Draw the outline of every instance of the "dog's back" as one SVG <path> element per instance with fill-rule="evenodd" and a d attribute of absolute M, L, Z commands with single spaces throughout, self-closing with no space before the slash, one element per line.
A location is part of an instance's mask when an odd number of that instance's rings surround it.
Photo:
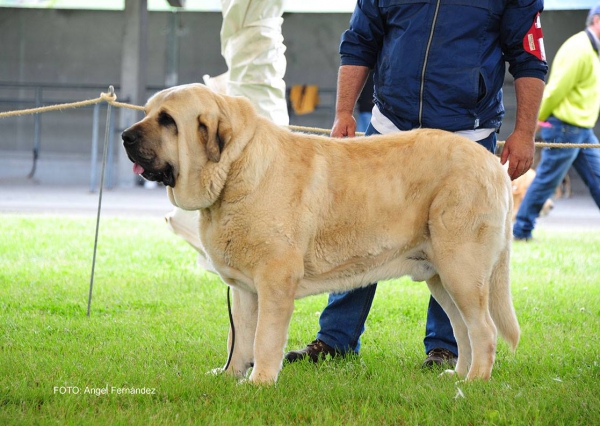
<path fill-rule="evenodd" d="M 385 279 L 407 274 L 419 280 L 426 280 L 438 261 L 433 246 L 437 238 L 443 240 L 444 244 L 459 245 L 469 238 L 476 244 L 485 244 L 497 252 L 507 245 L 507 226 L 510 227 L 510 181 L 497 158 L 478 145 L 450 133 L 434 130 L 419 130 L 401 134 L 337 141 L 309 138 L 306 142 L 315 144 L 312 160 L 302 177 L 311 191 L 304 192 L 300 201 L 290 202 L 294 210 L 301 211 L 310 205 L 309 214 L 318 216 L 311 219 L 310 234 L 305 236 L 311 249 L 305 265 L 309 280 L 318 280 L 320 276 L 332 279 L 337 275 L 350 287 L 347 276 L 361 276 L 366 285 L 370 279 Z M 433 267 L 429 273 L 417 266 L 420 262 L 406 262 L 395 267 L 388 265 L 392 260 L 424 257 L 418 253 L 423 253 Z M 347 265 L 355 272 L 351 273 L 343 265 Z M 364 259 L 360 263 L 351 260 Z"/>

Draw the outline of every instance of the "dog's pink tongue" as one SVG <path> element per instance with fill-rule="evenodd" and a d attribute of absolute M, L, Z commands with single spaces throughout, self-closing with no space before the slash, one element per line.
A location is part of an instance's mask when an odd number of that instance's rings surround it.
<path fill-rule="evenodd" d="M 140 175 L 140 174 L 144 173 L 144 168 L 138 164 L 136 163 L 134 163 L 133 168 L 133 173 L 136 174 Z"/>

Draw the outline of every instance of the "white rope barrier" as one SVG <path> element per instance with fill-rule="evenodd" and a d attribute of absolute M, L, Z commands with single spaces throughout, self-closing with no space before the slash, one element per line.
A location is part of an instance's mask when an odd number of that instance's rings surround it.
<path fill-rule="evenodd" d="M 145 107 L 116 101 L 117 97 L 114 91 L 107 93 L 102 92 L 97 98 L 80 101 L 28 109 L 0 112 L 0 118 L 19 116 L 33 114 L 77 108 L 93 105 L 98 103 L 105 102 L 112 106 L 143 111 Z M 600 148 L 600 144 L 579 144 L 563 143 L 541 142 L 535 142 L 535 147 L 568 148 Z M 300 132 L 329 135 L 331 130 L 320 128 L 289 125 L 288 128 L 295 132 Z M 504 145 L 505 141 L 499 141 L 496 143 L 500 146 Z M 356 136 L 364 136 L 364 133 L 356 132 Z"/>

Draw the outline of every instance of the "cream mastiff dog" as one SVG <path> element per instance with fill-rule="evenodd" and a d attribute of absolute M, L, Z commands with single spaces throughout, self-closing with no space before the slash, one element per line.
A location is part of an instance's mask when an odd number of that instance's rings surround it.
<path fill-rule="evenodd" d="M 511 298 L 509 272 L 512 197 L 510 179 L 497 158 L 477 144 L 450 133 L 434 130 L 418 130 L 391 135 L 341 139 L 295 133 L 258 116 L 247 99 L 219 95 L 199 83 L 167 89 L 153 96 L 145 106 L 145 118 L 123 132 L 124 146 L 136 172 L 149 180 L 165 183 L 170 201 L 182 209 L 199 211 L 200 241 L 214 269 L 233 290 L 233 318 L 236 331 L 234 349 L 226 372 L 244 378 L 253 365 L 249 380 L 255 383 L 275 383 L 282 364 L 294 299 L 325 292 L 340 292 L 409 274 L 414 281 L 424 281 L 451 320 L 460 352 L 455 373 L 469 380 L 490 378 L 495 356 L 498 331 L 514 350 L 518 342 L 520 331 Z"/>

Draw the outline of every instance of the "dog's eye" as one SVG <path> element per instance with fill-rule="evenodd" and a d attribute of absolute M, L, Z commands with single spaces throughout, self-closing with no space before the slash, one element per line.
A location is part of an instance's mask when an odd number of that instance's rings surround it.
<path fill-rule="evenodd" d="M 175 126 L 176 124 L 172 117 L 167 113 L 165 112 L 161 112 L 158 117 L 158 121 L 159 125 L 167 127 L 168 126 Z"/>

